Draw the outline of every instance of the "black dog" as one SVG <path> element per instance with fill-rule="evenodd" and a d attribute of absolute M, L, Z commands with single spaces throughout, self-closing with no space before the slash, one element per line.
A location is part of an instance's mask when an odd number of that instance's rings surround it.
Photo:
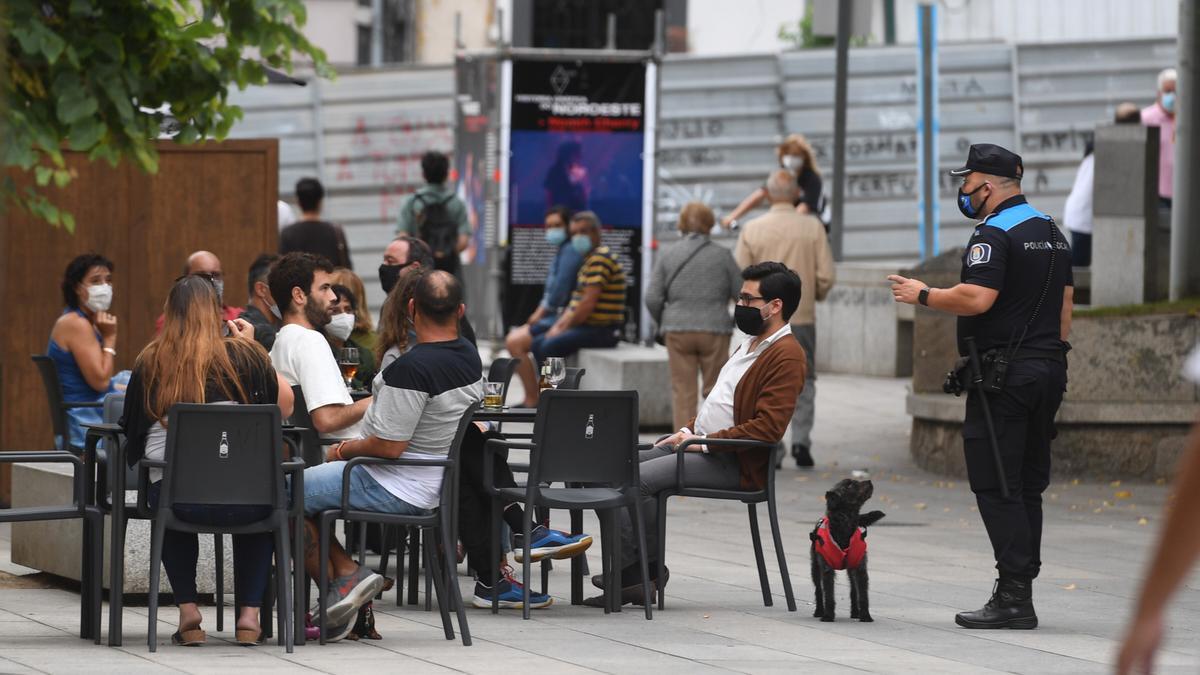
<path fill-rule="evenodd" d="M 862 481 L 844 479 L 826 493 L 827 512 L 810 534 L 812 579 L 815 587 L 815 616 L 826 622 L 834 621 L 835 570 L 846 569 L 850 584 L 851 617 L 864 622 L 874 621 L 869 612 L 866 548 L 866 528 L 885 516 L 880 510 L 860 515 L 861 506 L 873 495 L 873 486 L 870 480 Z"/>

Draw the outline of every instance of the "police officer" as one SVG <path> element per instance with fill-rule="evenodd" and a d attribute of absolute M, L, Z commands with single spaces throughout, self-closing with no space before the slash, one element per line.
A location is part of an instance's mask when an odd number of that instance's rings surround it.
<path fill-rule="evenodd" d="M 950 288 L 930 288 L 919 280 L 890 275 L 895 301 L 926 306 L 958 316 L 957 329 L 959 355 L 967 356 L 966 338 L 973 337 L 983 358 L 985 382 L 997 372 L 996 357 L 1009 361 L 1000 391 L 969 391 L 962 434 L 968 478 L 994 551 L 999 577 L 990 600 L 981 610 L 957 613 L 956 624 L 968 628 L 1034 628 L 1037 624 L 1030 587 L 1041 566 L 1042 495 L 1049 482 L 1054 419 L 1066 387 L 1066 351 L 1073 301 L 1073 282 L 1069 244 L 1050 217 L 1030 206 L 1020 191 L 1023 168 L 1020 156 L 993 144 L 971 145 L 965 166 L 949 173 L 963 179 L 956 202 L 964 217 L 979 220 L 962 259 L 960 283 Z M 985 419 L 984 405 L 989 406 L 1004 476 L 1000 475 Z M 1007 483 L 1009 496 L 1001 495 L 1001 480 Z"/>

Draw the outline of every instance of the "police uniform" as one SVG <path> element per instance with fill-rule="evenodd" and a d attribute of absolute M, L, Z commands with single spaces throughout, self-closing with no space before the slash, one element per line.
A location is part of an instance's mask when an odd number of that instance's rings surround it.
<path fill-rule="evenodd" d="M 985 421 L 980 392 L 969 389 L 962 433 L 968 478 L 994 551 L 999 577 L 996 594 L 982 611 L 960 613 L 955 621 L 967 627 L 1035 628 L 1030 586 L 1041 566 L 1042 494 L 1049 483 L 1054 420 L 1067 384 L 1066 344 L 1061 337 L 1061 314 L 1065 286 L 1073 286 L 1070 246 L 1052 218 L 1029 205 L 1023 195 L 1016 195 L 994 206 L 993 211 L 977 225 L 963 255 L 960 282 L 997 290 L 998 295 L 989 310 L 979 315 L 958 317 L 957 336 L 960 356 L 968 355 L 964 339 L 973 336 L 980 354 L 998 351 L 1008 356 L 1010 363 L 1001 393 L 986 393 L 1005 475 L 999 476 Z M 1023 172 L 1020 157 L 998 146 L 973 145 L 966 167 L 951 173 L 959 175 L 972 171 L 1019 178 Z M 1010 497 L 1001 496 L 1000 480 L 1006 480 Z"/>

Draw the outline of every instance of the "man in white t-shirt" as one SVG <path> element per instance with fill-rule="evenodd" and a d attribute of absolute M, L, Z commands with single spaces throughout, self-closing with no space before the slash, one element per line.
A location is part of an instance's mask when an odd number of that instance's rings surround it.
<path fill-rule="evenodd" d="M 280 258 L 272 267 L 268 276 L 268 284 L 272 296 L 283 315 L 283 325 L 279 330 L 270 353 L 274 368 L 291 386 L 300 385 L 314 428 L 325 438 L 357 438 L 360 434 L 360 422 L 371 401 L 370 397 L 354 403 L 347 389 L 336 361 L 320 329 L 331 321 L 330 304 L 337 299 L 331 288 L 332 265 L 322 258 L 306 253 L 290 253 Z"/>

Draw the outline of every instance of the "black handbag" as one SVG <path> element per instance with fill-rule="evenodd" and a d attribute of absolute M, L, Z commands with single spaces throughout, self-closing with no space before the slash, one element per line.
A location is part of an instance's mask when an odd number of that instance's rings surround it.
<path fill-rule="evenodd" d="M 664 314 L 669 303 L 670 288 L 678 276 L 695 257 L 699 252 L 712 242 L 706 240 L 689 255 L 671 276 L 664 289 L 664 306 L 663 308 Z M 654 339 L 656 344 L 665 345 L 665 336 L 660 326 L 659 326 Z"/>

